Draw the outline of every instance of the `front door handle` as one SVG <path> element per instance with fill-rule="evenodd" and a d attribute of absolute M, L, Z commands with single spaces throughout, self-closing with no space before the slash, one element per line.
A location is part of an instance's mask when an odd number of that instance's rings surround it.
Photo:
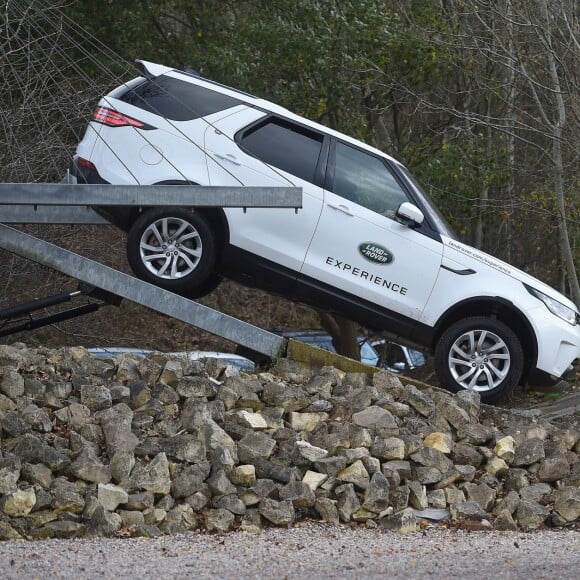
<path fill-rule="evenodd" d="M 342 204 L 336 205 L 328 203 L 327 206 L 337 211 L 339 211 L 347 215 L 352 217 L 354 215 L 350 210 L 348 206 Z"/>

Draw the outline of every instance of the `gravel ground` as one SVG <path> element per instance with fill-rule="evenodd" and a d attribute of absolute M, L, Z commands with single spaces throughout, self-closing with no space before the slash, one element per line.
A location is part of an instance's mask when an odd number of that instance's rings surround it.
<path fill-rule="evenodd" d="M 499 579 L 503 578 L 566 579 L 578 578 L 580 566 L 580 533 L 571 529 L 530 533 L 508 532 L 471 532 L 434 526 L 406 536 L 377 529 L 316 524 L 306 524 L 290 529 L 269 529 L 257 534 L 235 532 L 222 536 L 199 534 L 168 536 L 152 539 L 91 539 L 36 541 L 12 541 L 0 543 L 0 579 L 61 578 L 89 579 L 98 578 L 173 578 L 309 578 L 374 578 L 405 579 L 417 577 Z"/>

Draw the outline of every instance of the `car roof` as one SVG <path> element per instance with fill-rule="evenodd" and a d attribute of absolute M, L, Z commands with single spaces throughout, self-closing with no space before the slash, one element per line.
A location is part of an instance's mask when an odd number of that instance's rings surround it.
<path fill-rule="evenodd" d="M 244 102 L 253 107 L 279 115 L 293 121 L 344 141 L 373 153 L 399 165 L 397 160 L 378 149 L 361 141 L 321 124 L 296 114 L 277 104 L 204 77 L 193 71 L 185 71 L 138 59 L 138 67 L 147 79 L 162 75 L 166 75 L 211 89 L 216 90 Z"/>

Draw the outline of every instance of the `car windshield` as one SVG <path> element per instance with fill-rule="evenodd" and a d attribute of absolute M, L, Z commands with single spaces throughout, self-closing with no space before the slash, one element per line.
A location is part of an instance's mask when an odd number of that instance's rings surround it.
<path fill-rule="evenodd" d="M 439 233 L 440 233 L 452 239 L 459 240 L 453 229 L 437 207 L 422 188 L 412 174 L 402 164 L 396 163 L 397 167 L 404 175 L 410 183 L 413 188 L 415 195 L 420 198 L 423 204 L 429 211 L 429 216 L 433 222 Z"/>

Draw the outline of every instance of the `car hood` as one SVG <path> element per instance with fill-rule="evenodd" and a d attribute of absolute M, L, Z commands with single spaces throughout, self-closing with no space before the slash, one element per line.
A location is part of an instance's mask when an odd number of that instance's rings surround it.
<path fill-rule="evenodd" d="M 567 306 L 577 312 L 578 311 L 574 303 L 565 296 L 550 286 L 528 274 L 497 258 L 480 250 L 453 239 L 443 237 L 443 242 L 445 249 L 444 256 L 467 268 L 472 268 L 480 271 L 482 267 L 489 268 L 508 276 L 536 289 L 557 301 Z"/>

